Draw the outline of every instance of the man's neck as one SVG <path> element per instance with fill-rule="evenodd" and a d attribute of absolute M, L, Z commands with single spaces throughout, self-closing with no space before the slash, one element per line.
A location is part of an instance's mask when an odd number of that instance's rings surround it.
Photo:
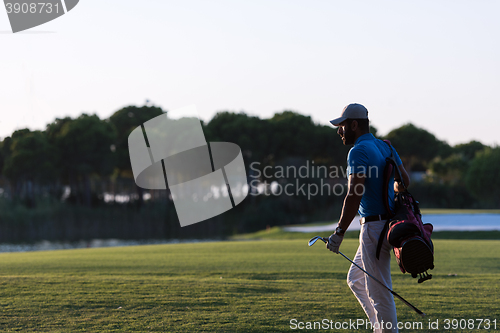
<path fill-rule="evenodd" d="M 354 139 L 355 143 L 358 139 L 360 137 L 366 134 L 369 134 L 369 132 L 356 132 L 355 141 Z"/>

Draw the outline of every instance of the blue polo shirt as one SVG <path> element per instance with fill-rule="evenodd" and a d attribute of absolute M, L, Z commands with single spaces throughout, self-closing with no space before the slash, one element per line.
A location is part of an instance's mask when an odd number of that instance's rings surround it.
<path fill-rule="evenodd" d="M 353 148 L 349 151 L 347 159 L 347 174 L 366 174 L 364 193 L 358 211 L 361 217 L 383 214 L 387 214 L 383 201 L 382 193 L 383 189 L 383 173 L 386 163 L 385 159 L 391 155 L 391 150 L 389 146 L 381 140 L 377 139 L 370 133 L 360 136 L 356 141 Z M 394 207 L 394 190 L 393 186 L 389 186 L 389 204 L 392 210 Z M 402 164 L 401 160 L 394 148 L 393 150 L 395 159 L 398 166 Z"/>

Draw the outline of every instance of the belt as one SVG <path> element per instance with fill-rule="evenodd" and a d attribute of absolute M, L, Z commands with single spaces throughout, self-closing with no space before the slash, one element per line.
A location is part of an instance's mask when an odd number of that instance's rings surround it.
<path fill-rule="evenodd" d="M 381 221 L 389 219 L 391 217 L 387 214 L 381 214 L 383 215 L 379 215 L 367 216 L 360 219 L 360 224 L 369 223 L 367 222 Z"/>

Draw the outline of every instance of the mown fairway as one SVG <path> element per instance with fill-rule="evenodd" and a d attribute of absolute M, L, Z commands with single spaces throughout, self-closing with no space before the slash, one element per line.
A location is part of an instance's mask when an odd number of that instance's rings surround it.
<path fill-rule="evenodd" d="M 5 332 L 197 332 L 292 332 L 289 321 L 294 318 L 302 322 L 323 320 L 346 321 L 365 318 L 361 308 L 345 283 L 349 262 L 340 256 L 328 252 L 323 245 L 307 246 L 307 239 L 298 240 L 278 240 L 184 244 L 56 251 L 48 252 L 0 254 L 0 301 L 1 308 L 0 331 Z M 469 240 L 465 241 L 435 240 L 436 266 L 433 279 L 420 285 L 407 274 L 401 274 L 393 259 L 394 290 L 429 316 L 423 319 L 397 299 L 399 320 L 403 322 L 422 322 L 425 333 L 429 322 L 439 320 L 439 329 L 432 332 L 444 332 L 444 319 L 495 319 L 500 330 L 500 268 L 499 259 L 500 241 L 486 240 Z M 357 239 L 346 239 L 341 249 L 348 256 L 353 257 L 358 243 Z"/>

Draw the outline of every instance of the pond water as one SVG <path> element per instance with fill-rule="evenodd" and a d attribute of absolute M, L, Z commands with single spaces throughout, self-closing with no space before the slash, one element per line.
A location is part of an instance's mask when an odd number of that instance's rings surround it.
<path fill-rule="evenodd" d="M 424 214 L 422 218 L 423 223 L 431 223 L 434 227 L 434 231 L 481 231 L 500 230 L 500 214 Z M 337 223 L 328 225 L 318 226 L 284 227 L 284 231 L 299 232 L 317 232 L 332 231 L 336 228 Z M 359 230 L 360 226 L 359 222 L 360 216 L 356 216 L 349 228 L 350 231 L 355 230 Z"/>
<path fill-rule="evenodd" d="M 55 242 L 43 241 L 31 244 L 0 244 L 0 252 L 14 252 L 37 251 L 65 249 L 88 248 L 125 246 L 163 244 L 186 243 L 214 241 L 215 240 L 128 240 L 110 239 L 104 240 L 96 239 L 90 241 L 68 242 Z M 422 216 L 423 223 L 431 223 L 434 227 L 434 231 L 479 231 L 500 230 L 500 214 L 426 214 Z M 333 224 L 316 226 L 292 226 L 282 228 L 286 231 L 295 232 L 331 232 L 335 229 L 337 224 Z M 359 218 L 357 215 L 349 228 L 350 231 L 360 229 Z"/>

